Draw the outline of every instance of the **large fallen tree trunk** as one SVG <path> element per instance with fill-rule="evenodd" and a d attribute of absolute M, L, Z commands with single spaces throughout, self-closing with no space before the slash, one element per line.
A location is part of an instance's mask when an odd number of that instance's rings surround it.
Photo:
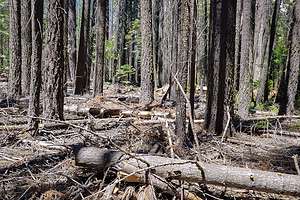
<path fill-rule="evenodd" d="M 92 167 L 101 171 L 110 166 L 115 168 L 120 171 L 130 174 L 138 173 L 143 173 L 147 170 L 168 180 L 184 180 L 184 181 L 226 186 L 231 187 L 248 189 L 260 191 L 292 195 L 300 195 L 300 176 L 279 173 L 250 169 L 227 166 L 221 165 L 201 163 L 197 163 L 193 161 L 174 159 L 156 156 L 144 155 L 135 155 L 134 157 L 122 154 L 121 152 L 91 147 L 87 147 L 81 149 L 76 156 L 76 164 L 81 166 Z"/>

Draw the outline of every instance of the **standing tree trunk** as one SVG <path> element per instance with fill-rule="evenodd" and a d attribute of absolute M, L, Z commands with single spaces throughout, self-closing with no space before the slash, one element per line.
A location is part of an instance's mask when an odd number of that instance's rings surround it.
<path fill-rule="evenodd" d="M 287 62 L 287 66 L 284 79 L 285 84 L 282 92 L 283 96 L 281 97 L 279 114 L 284 115 L 284 114 L 289 115 L 291 115 L 294 111 L 295 97 L 296 97 L 298 82 L 299 75 L 300 59 L 300 1 L 298 0 L 295 3 L 293 13 L 293 17 L 290 31 L 289 36 L 289 53 Z"/>
<path fill-rule="evenodd" d="M 190 96 L 191 110 L 192 116 L 194 119 L 194 104 L 196 85 L 196 61 L 196 55 L 197 33 L 196 29 L 197 11 L 197 2 L 196 0 L 192 0 L 191 5 L 191 18 L 190 22 L 191 26 L 190 47 L 190 59 L 189 63 L 190 85 Z"/>
<path fill-rule="evenodd" d="M 43 7 L 44 2 L 42 1 L 31 0 L 32 16 L 32 47 L 31 70 L 31 75 L 30 92 L 28 116 L 40 117 L 40 97 L 42 78 L 41 68 L 42 58 L 42 49 L 43 42 L 42 38 L 43 26 Z M 29 118 L 29 125 L 37 131 L 38 125 L 39 120 L 33 118 Z"/>
<path fill-rule="evenodd" d="M 90 12 L 90 0 L 83 0 L 82 9 L 81 25 L 80 32 L 78 55 L 76 71 L 75 86 L 75 94 L 79 94 L 81 95 L 85 93 L 89 92 L 89 85 L 87 85 L 89 77 L 88 70 L 89 66 L 89 56 L 88 51 L 89 45 L 88 47 L 89 42 Z"/>
<path fill-rule="evenodd" d="M 189 47 L 190 29 L 189 24 L 190 26 L 190 17 L 189 10 L 190 0 L 180 0 L 179 3 L 180 7 L 179 8 L 179 17 L 178 48 L 178 52 L 177 77 L 181 86 L 186 92 L 187 86 L 188 65 L 189 61 Z M 176 143 L 180 146 L 184 145 L 186 142 L 186 101 L 184 95 L 178 86 L 176 86 L 176 126 L 175 133 L 177 137 Z"/>
<path fill-rule="evenodd" d="M 141 67 L 141 101 L 142 104 L 150 104 L 154 99 L 154 95 L 153 74 L 153 58 L 152 37 L 152 17 L 151 0 L 144 0 L 142 1 L 141 2 L 141 26 L 142 46 Z"/>
<path fill-rule="evenodd" d="M 22 2 L 21 9 L 21 36 L 22 40 L 21 44 L 22 48 L 22 65 L 21 69 L 22 75 L 22 92 L 25 96 L 29 95 L 30 87 L 30 82 L 31 64 L 32 44 L 32 38 L 31 33 L 32 35 L 31 14 L 31 0 L 25 0 Z"/>
<path fill-rule="evenodd" d="M 10 12 L 10 41 L 9 39 L 10 45 L 10 61 L 9 82 L 9 90 L 8 94 L 10 98 L 18 98 L 21 94 L 21 1 L 19 0 L 9 0 L 10 6 L 9 4 Z"/>
<path fill-rule="evenodd" d="M 106 1 L 100 0 L 97 1 L 96 22 L 96 60 L 93 83 L 94 84 L 93 93 L 94 96 L 103 94 L 103 84 L 104 76 L 103 78 L 104 72 L 104 62 L 105 44 L 106 14 Z"/>
<path fill-rule="evenodd" d="M 270 23 L 272 15 L 271 10 L 272 0 L 261 0 L 256 2 L 255 22 L 254 43 L 253 49 L 254 53 L 253 72 L 253 82 L 255 87 L 253 91 L 256 91 L 256 103 L 262 103 L 264 100 L 265 87 L 267 79 L 268 65 L 269 57 L 268 59 L 269 54 L 270 32 Z"/>
<path fill-rule="evenodd" d="M 200 84 L 201 90 L 204 82 L 205 83 L 207 78 L 208 58 L 208 26 L 207 5 L 207 1 L 209 0 L 199 0 L 197 6 L 199 11 L 197 15 L 197 44 L 197 60 L 197 66 L 198 66 L 196 70 L 197 72 L 197 82 Z"/>
<path fill-rule="evenodd" d="M 64 38 L 63 30 L 64 12 L 61 8 L 63 7 L 63 0 L 49 0 L 48 5 L 48 26 L 46 36 L 46 57 L 45 70 L 44 93 L 44 118 L 53 118 L 63 120 L 64 90 L 63 92 L 64 69 L 64 45 L 63 36 Z"/>
<path fill-rule="evenodd" d="M 69 0 L 68 25 L 68 46 L 69 64 L 69 71 L 71 80 L 74 84 L 75 78 L 76 60 L 76 0 Z"/>
<path fill-rule="evenodd" d="M 235 60 L 234 67 L 235 65 L 234 76 L 234 88 L 237 92 L 239 89 L 239 80 L 240 64 L 240 60 L 241 42 L 241 25 L 242 27 L 241 21 L 243 4 L 243 0 L 237 0 L 236 9 L 236 20 L 235 39 Z"/>
<path fill-rule="evenodd" d="M 252 0 L 244 0 L 243 3 L 242 17 L 241 38 L 241 47 L 240 70 L 240 82 L 239 86 L 238 113 L 241 118 L 246 118 L 248 117 L 251 99 L 251 85 L 252 63 L 252 58 L 253 36 L 253 27 L 252 23 L 253 15 L 253 4 Z"/>
<path fill-rule="evenodd" d="M 228 112 L 232 110 L 232 103 L 234 98 L 232 94 L 233 88 L 234 55 L 235 49 L 235 34 L 231 34 L 235 32 L 235 11 L 236 5 L 234 1 L 224 1 L 220 2 L 217 0 L 211 0 L 210 21 L 211 21 L 210 30 L 210 42 L 209 57 L 208 78 L 207 82 L 208 86 L 206 116 L 205 121 L 205 125 L 208 130 L 222 135 L 227 119 L 227 115 L 226 111 Z"/>

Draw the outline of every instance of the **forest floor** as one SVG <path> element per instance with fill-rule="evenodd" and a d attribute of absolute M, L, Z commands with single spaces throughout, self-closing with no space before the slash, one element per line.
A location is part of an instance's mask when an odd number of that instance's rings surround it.
<path fill-rule="evenodd" d="M 143 184 L 124 181 L 117 184 L 111 189 L 111 183 L 123 176 L 112 170 L 105 173 L 76 166 L 73 150 L 80 146 L 95 146 L 103 148 L 112 148 L 111 144 L 102 138 L 108 137 L 120 148 L 127 152 L 159 155 L 163 157 L 171 157 L 170 153 L 173 149 L 172 142 L 174 138 L 174 123 L 175 111 L 171 101 L 160 106 L 160 100 L 166 91 L 166 87 L 156 90 L 156 100 L 151 107 L 146 108 L 138 104 L 139 97 L 138 88 L 132 86 L 114 85 L 105 85 L 104 97 L 76 96 L 70 95 L 65 98 L 65 122 L 55 121 L 44 119 L 39 127 L 39 135 L 32 136 L 26 125 L 27 120 L 26 113 L 28 99 L 24 98 L 11 107 L 0 108 L 0 199 L 102 199 L 131 199 L 144 199 L 138 195 L 149 193 L 155 193 L 157 199 L 174 199 L 164 191 L 158 189 L 154 191 L 150 190 Z M 196 117 L 194 130 L 200 142 L 199 153 L 203 162 L 292 174 L 297 174 L 293 155 L 300 155 L 300 120 L 295 120 L 270 122 L 266 128 L 265 122 L 253 123 L 242 132 L 238 132 L 222 141 L 221 137 L 206 132 L 202 129 L 205 106 L 205 95 L 197 95 L 196 102 Z M 187 199 L 299 199 L 294 197 L 242 189 L 238 189 L 209 185 L 205 189 L 200 187 L 193 197 Z M 174 155 L 178 158 L 191 159 L 195 158 L 196 153 L 195 149 L 189 149 L 187 153 Z M 3 80 L 0 84 L 0 95 L 5 98 L 7 83 Z M 259 113 L 265 115 L 271 113 Z M 105 194 L 110 197 L 104 198 Z"/>

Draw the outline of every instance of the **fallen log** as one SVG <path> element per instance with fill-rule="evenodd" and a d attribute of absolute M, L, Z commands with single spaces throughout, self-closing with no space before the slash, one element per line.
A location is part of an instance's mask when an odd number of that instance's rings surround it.
<path fill-rule="evenodd" d="M 198 163 L 194 161 L 167 158 L 158 156 L 142 155 L 137 155 L 134 157 L 125 155 L 120 152 L 92 147 L 81 148 L 75 157 L 76 165 L 95 168 L 101 171 L 110 166 L 115 168 L 120 171 L 130 174 L 140 174 L 149 171 L 168 180 L 183 180 L 189 182 L 193 182 L 224 186 L 238 188 L 291 195 L 300 195 L 300 176 L 279 173 L 250 169 L 235 167 L 214 164 Z"/>

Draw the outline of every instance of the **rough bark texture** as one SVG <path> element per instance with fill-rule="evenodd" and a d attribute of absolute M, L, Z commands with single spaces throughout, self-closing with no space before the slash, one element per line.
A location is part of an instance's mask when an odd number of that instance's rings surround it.
<path fill-rule="evenodd" d="M 235 39 L 235 60 L 234 67 L 235 65 L 234 76 L 234 87 L 238 92 L 239 88 L 239 81 L 240 61 L 240 57 L 241 39 L 241 25 L 242 27 L 241 20 L 243 4 L 243 0 L 237 0 L 236 11 L 236 20 Z"/>
<path fill-rule="evenodd" d="M 127 0 L 120 0 L 116 2 L 116 10 L 114 18 L 115 18 L 114 23 L 114 30 L 115 34 L 114 36 L 115 42 L 114 40 L 115 44 L 114 50 L 115 50 L 118 57 L 115 60 L 111 74 L 112 81 L 115 82 L 115 75 L 116 69 L 125 64 L 125 53 L 124 49 L 125 45 L 125 37 L 126 21 L 127 17 L 126 14 Z"/>
<path fill-rule="evenodd" d="M 190 21 L 190 17 L 189 8 L 190 0 L 183 0 L 179 1 L 179 10 L 179 22 L 178 45 L 178 56 L 177 73 L 177 77 L 182 87 L 186 92 L 187 86 L 188 65 L 189 61 L 189 49 L 190 27 L 189 28 Z M 177 141 L 176 141 L 179 145 L 183 145 L 185 143 L 186 135 L 186 102 L 185 97 L 178 86 L 176 86 L 176 124 L 175 133 L 177 137 Z"/>
<path fill-rule="evenodd" d="M 207 129 L 218 134 L 222 133 L 227 121 L 227 115 L 226 111 L 229 112 L 228 107 L 232 108 L 233 95 L 232 95 L 234 60 L 234 45 L 235 35 L 233 34 L 235 29 L 235 3 L 232 1 L 223 1 L 211 0 L 211 7 L 210 16 L 211 20 L 209 60 L 208 75 L 208 82 L 207 105 L 205 123 Z"/>
<path fill-rule="evenodd" d="M 68 45 L 69 63 L 69 70 L 71 81 L 74 82 L 75 80 L 76 59 L 76 17 L 76 0 L 69 0 L 68 25 Z"/>
<path fill-rule="evenodd" d="M 141 97 L 140 99 L 142 104 L 149 104 L 153 101 L 154 97 L 153 68 L 153 60 L 152 27 L 152 11 L 151 0 L 146 0 L 141 2 L 141 28 L 142 44 L 141 65 Z"/>
<path fill-rule="evenodd" d="M 300 176 L 280 173 L 270 172 L 259 170 L 229 166 L 203 163 L 185 160 L 175 159 L 157 156 L 145 155 L 136 155 L 135 159 L 128 156 L 119 151 L 115 151 L 106 149 L 102 149 L 94 147 L 87 147 L 79 150 L 75 157 L 76 165 L 95 169 L 100 172 L 105 171 L 109 166 L 127 174 L 135 173 L 139 175 L 144 175 L 146 170 L 144 171 L 140 169 L 152 168 L 154 174 L 162 178 L 169 180 L 179 180 L 189 182 L 218 185 L 223 187 L 225 182 L 227 187 L 239 188 L 267 192 L 272 192 L 282 194 L 287 194 L 296 196 L 300 196 Z M 172 174 L 180 174 L 175 176 Z"/>
<path fill-rule="evenodd" d="M 196 68 L 197 74 L 197 83 L 201 85 L 199 86 L 201 87 L 204 82 L 206 82 L 207 77 L 208 59 L 208 30 L 209 24 L 208 26 L 207 6 L 207 0 L 199 0 L 197 6 L 199 11 L 197 15 L 197 38 L 197 56 L 196 54 L 197 60 L 197 70 Z"/>
<path fill-rule="evenodd" d="M 103 94 L 103 84 L 104 76 L 103 78 L 104 72 L 104 62 L 105 44 L 106 14 L 106 1 L 100 0 L 97 1 L 96 22 L 96 60 L 93 83 L 94 84 L 93 93 L 94 96 Z"/>
<path fill-rule="evenodd" d="M 190 46 L 189 70 L 190 80 L 190 96 L 191 112 L 193 119 L 194 117 L 194 104 L 196 85 L 196 56 L 197 32 L 196 28 L 197 12 L 197 2 L 196 0 L 192 0 L 191 3 L 191 16 L 190 25 L 191 23 Z"/>
<path fill-rule="evenodd" d="M 272 0 L 261 0 L 256 2 L 255 20 L 254 43 L 253 49 L 254 53 L 253 70 L 253 79 L 255 87 L 254 90 L 256 90 L 256 103 L 261 103 L 264 99 L 265 87 L 267 79 L 268 65 L 269 57 L 268 59 L 269 54 L 270 32 L 270 25 L 272 14 L 271 10 Z"/>
<path fill-rule="evenodd" d="M 293 113 L 294 111 L 295 95 L 296 97 L 298 82 L 299 75 L 300 59 L 300 1 L 296 1 L 294 6 L 293 15 L 293 20 L 291 26 L 289 40 L 289 53 L 288 57 L 287 66 L 284 79 L 285 79 L 285 87 L 284 87 L 282 92 L 283 96 L 281 99 L 280 104 L 280 109 L 279 114 L 284 114 L 289 115 Z"/>
<path fill-rule="evenodd" d="M 28 115 L 37 117 L 40 116 L 40 98 L 42 75 L 41 71 L 42 57 L 42 46 L 43 40 L 42 42 L 43 22 L 43 1 L 31 0 L 32 14 L 32 46 L 31 69 L 31 76 L 30 91 L 29 106 Z M 29 118 L 29 125 L 37 130 L 38 126 L 38 119 Z"/>
<path fill-rule="evenodd" d="M 10 60 L 9 81 L 9 89 L 8 93 L 9 97 L 14 98 L 18 98 L 21 94 L 21 1 L 19 0 L 9 0 L 10 18 L 10 37 L 9 41 L 10 45 Z"/>
<path fill-rule="evenodd" d="M 75 85 L 75 94 L 81 94 L 81 95 L 87 92 L 89 92 L 89 85 L 87 85 L 89 77 L 88 74 L 88 68 L 89 68 L 88 64 L 89 60 L 88 49 L 89 38 L 90 22 L 90 0 L 83 0 L 82 9 L 81 23 L 80 34 L 77 62 L 76 72 Z"/>
<path fill-rule="evenodd" d="M 251 85 L 252 63 L 252 58 L 253 36 L 253 24 L 252 26 L 253 14 L 252 10 L 253 2 L 250 0 L 244 0 L 243 3 L 242 20 L 241 25 L 242 23 L 241 32 L 241 47 L 240 70 L 240 79 L 238 101 L 238 115 L 242 118 L 247 118 L 248 116 L 251 99 Z"/>
<path fill-rule="evenodd" d="M 32 38 L 31 33 L 32 35 L 31 27 L 32 29 L 31 20 L 31 0 L 24 0 L 23 2 L 22 0 L 21 11 L 21 36 L 22 40 L 21 44 L 22 48 L 22 66 L 21 70 L 22 74 L 22 94 L 26 96 L 29 95 L 30 87 L 30 82 L 31 64 L 32 44 Z"/>
<path fill-rule="evenodd" d="M 63 0 L 49 0 L 48 5 L 48 26 L 46 36 L 46 58 L 47 62 L 45 64 L 44 97 L 44 114 L 43 112 L 45 118 L 54 118 L 63 120 L 63 115 L 64 93 L 63 89 L 64 71 L 64 53 L 63 28 L 64 14 L 62 9 L 63 5 Z"/>

